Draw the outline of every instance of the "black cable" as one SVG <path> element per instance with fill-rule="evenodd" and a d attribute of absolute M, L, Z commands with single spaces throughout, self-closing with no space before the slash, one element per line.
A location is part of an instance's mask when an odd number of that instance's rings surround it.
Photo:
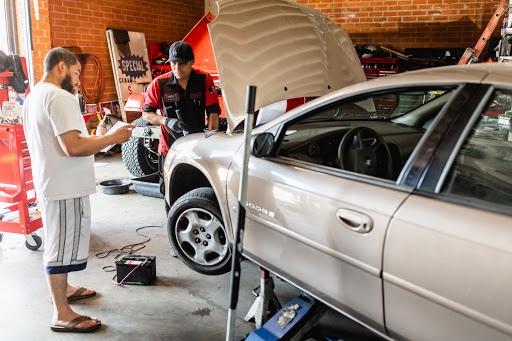
<path fill-rule="evenodd" d="M 151 238 L 138 232 L 140 230 L 145 228 L 154 227 L 162 228 L 161 226 L 153 225 L 149 225 L 140 227 L 135 230 L 137 234 L 148 239 L 140 243 L 131 244 L 127 245 L 121 248 L 113 249 L 99 252 L 94 256 L 97 258 L 105 258 L 112 253 L 118 251 L 118 253 L 114 255 L 114 261 L 117 261 L 119 256 L 126 255 L 130 255 L 146 247 L 145 244 L 151 240 Z M 107 272 L 117 271 L 115 266 L 104 266 L 102 269 Z"/>

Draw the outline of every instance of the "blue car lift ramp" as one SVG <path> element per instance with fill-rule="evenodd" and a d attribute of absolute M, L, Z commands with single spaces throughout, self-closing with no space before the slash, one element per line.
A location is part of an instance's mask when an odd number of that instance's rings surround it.
<path fill-rule="evenodd" d="M 325 313 L 326 309 L 322 303 L 303 293 L 301 295 L 293 299 L 274 315 L 260 328 L 251 333 L 239 341 L 302 341 L 311 329 Z M 320 336 L 321 338 L 315 340 L 330 340 Z"/>

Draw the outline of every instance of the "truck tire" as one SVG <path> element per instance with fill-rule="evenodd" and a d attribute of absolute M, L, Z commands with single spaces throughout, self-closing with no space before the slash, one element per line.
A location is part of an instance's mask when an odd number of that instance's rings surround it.
<path fill-rule="evenodd" d="M 188 266 L 195 271 L 207 275 L 219 275 L 230 271 L 231 265 L 232 246 L 227 238 L 223 220 L 213 189 L 208 187 L 201 187 L 193 190 L 180 197 L 171 207 L 168 217 L 167 230 L 170 243 L 179 258 Z"/>
<path fill-rule="evenodd" d="M 152 150 L 148 150 L 145 146 L 142 138 L 132 137 L 126 143 L 122 144 L 122 156 L 123 162 L 127 170 L 136 177 L 141 177 L 158 172 L 158 156 L 157 152 L 158 144 L 158 140 L 152 140 L 151 146 Z M 137 126 L 144 126 L 149 124 L 146 121 L 141 120 Z"/>

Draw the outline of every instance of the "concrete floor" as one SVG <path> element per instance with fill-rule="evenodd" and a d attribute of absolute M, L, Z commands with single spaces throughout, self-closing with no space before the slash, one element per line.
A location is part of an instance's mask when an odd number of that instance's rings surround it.
<path fill-rule="evenodd" d="M 25 240 L 23 235 L 4 233 L 0 246 L 0 340 L 207 340 L 212 341 L 225 339 L 230 279 L 230 274 L 212 277 L 196 273 L 169 254 L 169 244 L 165 227 L 165 213 L 162 199 L 143 196 L 131 189 L 127 195 L 105 195 L 98 190 L 97 194 L 91 195 L 92 217 L 92 230 L 89 262 L 86 270 L 69 274 L 69 282 L 74 285 L 92 287 L 99 293 L 96 297 L 75 302 L 72 307 L 76 312 L 100 318 L 102 322 L 101 330 L 88 334 L 64 333 L 52 332 L 49 327 L 53 310 L 42 264 L 42 247 L 37 251 L 30 251 L 24 246 Z M 128 285 L 118 286 L 112 283 L 113 272 L 105 272 L 102 267 L 114 265 L 113 255 L 100 259 L 95 256 L 98 252 L 118 248 L 146 240 L 134 231 L 141 226 L 151 226 L 138 231 L 151 238 L 144 248 L 135 254 L 156 256 L 157 285 L 147 286 Z M 236 336 L 238 340 L 254 329 L 254 324 L 245 322 L 243 318 L 254 300 L 251 290 L 259 285 L 260 269 L 246 260 L 242 267 L 242 279 L 236 324 Z M 95 166 L 97 183 L 105 180 L 134 178 L 124 168 L 120 153 L 112 156 L 97 156 Z M 343 340 L 377 340 L 376 336 L 336 315 L 335 324 L 345 324 L 347 332 Z M 276 281 L 276 293 L 282 304 L 299 293 L 295 288 L 281 281 Z M 39 230 L 36 234 L 43 236 L 43 231 Z"/>

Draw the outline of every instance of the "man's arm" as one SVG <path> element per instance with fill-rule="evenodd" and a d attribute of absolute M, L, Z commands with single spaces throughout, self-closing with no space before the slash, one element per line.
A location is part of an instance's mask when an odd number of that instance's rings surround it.
<path fill-rule="evenodd" d="M 143 120 L 144 120 L 151 124 L 156 125 L 165 125 L 167 117 L 160 115 L 159 115 L 154 112 L 143 112 L 142 116 Z"/>
<path fill-rule="evenodd" d="M 158 78 L 155 78 L 148 87 L 144 95 L 144 104 L 142 107 L 142 119 L 147 122 L 153 125 L 166 125 L 166 118 L 164 115 L 160 115 L 155 112 L 159 109 L 162 110 L 164 105 L 161 102 L 160 86 L 159 85 Z"/>
<path fill-rule="evenodd" d="M 219 127 L 219 113 L 210 113 L 208 120 L 208 130 L 212 131 L 213 130 L 217 130 Z"/>
<path fill-rule="evenodd" d="M 210 74 L 206 73 L 205 96 L 205 102 L 206 112 L 208 116 L 208 130 L 210 131 L 214 130 L 218 130 L 219 126 L 219 117 L 221 110 L 218 101 L 218 95 L 214 84 L 213 79 Z"/>
<path fill-rule="evenodd" d="M 130 125 L 125 125 L 110 135 L 91 137 L 84 137 L 80 136 L 80 132 L 77 130 L 71 130 L 57 136 L 60 145 L 66 155 L 72 157 L 87 156 L 96 154 L 106 147 L 113 144 L 121 144 L 129 140 L 132 134 L 131 129 L 134 127 Z"/>

